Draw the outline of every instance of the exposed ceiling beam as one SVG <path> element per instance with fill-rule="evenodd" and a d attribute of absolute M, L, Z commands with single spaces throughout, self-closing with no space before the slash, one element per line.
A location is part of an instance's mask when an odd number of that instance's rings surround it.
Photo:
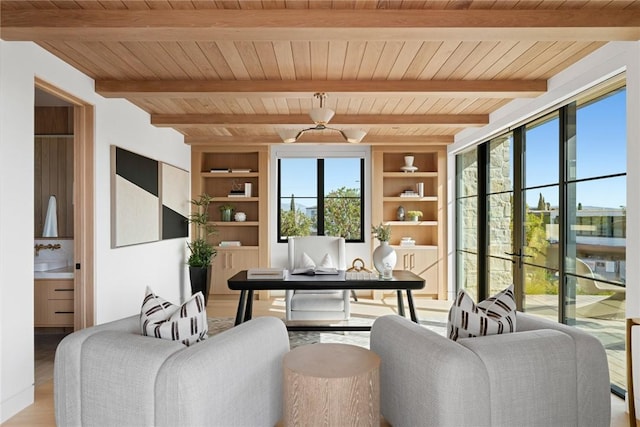
<path fill-rule="evenodd" d="M 538 96 L 547 90 L 547 82 L 543 80 L 397 80 L 393 81 L 363 80 L 264 80 L 244 81 L 234 80 L 216 81 L 212 80 L 202 81 L 179 80 L 127 81 L 104 80 L 95 82 L 96 91 L 103 96 L 113 98 L 124 98 L 142 97 L 146 98 L 161 97 L 199 98 L 215 96 L 238 97 L 270 97 L 281 96 L 305 98 L 311 98 L 315 92 L 327 92 L 331 97 L 350 96 L 356 94 L 362 96 L 389 96 L 409 94 L 416 96 L 509 98 Z"/>
<path fill-rule="evenodd" d="M 454 136 L 450 135 L 425 135 L 409 136 L 395 135 L 391 136 L 379 135 L 366 135 L 361 143 L 373 145 L 386 145 L 391 144 L 400 145 L 405 144 L 427 146 L 445 146 L 454 142 Z M 207 145 L 216 144 L 220 145 L 233 144 L 251 144 L 249 145 L 282 143 L 282 140 L 276 135 L 268 135 L 263 136 L 225 136 L 185 137 L 185 143 L 192 145 Z M 303 143 L 335 143 L 346 144 L 339 137 L 326 135 L 315 135 L 307 134 L 300 137 L 296 144 Z"/>
<path fill-rule="evenodd" d="M 151 123 L 156 126 L 163 127 L 174 127 L 189 126 L 250 128 L 270 126 L 279 127 L 288 127 L 311 126 L 311 120 L 308 115 L 274 115 L 270 114 L 248 115 L 202 114 L 153 114 L 151 118 Z M 401 127 L 405 126 L 416 127 L 439 125 L 454 127 L 479 126 L 489 124 L 489 116 L 485 114 L 435 114 L 413 115 L 380 115 L 376 114 L 362 115 L 348 115 L 340 114 L 333 117 L 329 125 L 392 127 Z"/>
<path fill-rule="evenodd" d="M 46 9 L 42 10 L 3 10 L 0 19 L 0 37 L 5 40 L 65 41 L 129 41 L 214 40 L 218 39 L 237 40 L 486 40 L 528 40 L 607 41 L 640 39 L 640 10 L 594 10 L 590 9 L 570 10 L 366 10 L 315 9 L 255 10 L 89 10 Z"/>

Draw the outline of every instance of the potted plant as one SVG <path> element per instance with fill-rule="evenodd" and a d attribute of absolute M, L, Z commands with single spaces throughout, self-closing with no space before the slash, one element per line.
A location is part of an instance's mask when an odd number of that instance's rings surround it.
<path fill-rule="evenodd" d="M 372 234 L 379 240 L 380 245 L 375 248 L 373 252 L 373 263 L 381 278 L 386 279 L 390 279 L 392 276 L 392 271 L 395 266 L 397 259 L 395 251 L 389 244 L 391 236 L 391 225 L 381 223 L 377 226 L 372 226 Z"/>
<path fill-rule="evenodd" d="M 212 201 L 212 197 L 206 194 L 201 194 L 198 198 L 190 201 L 191 205 L 193 206 L 192 211 L 188 218 L 188 222 L 193 225 L 191 242 L 186 243 L 191 253 L 186 263 L 189 265 L 189 270 L 192 294 L 202 291 L 204 296 L 205 304 L 207 304 L 210 284 L 211 270 L 211 259 L 216 256 L 217 252 L 214 245 L 208 241 L 208 237 L 216 232 L 215 227 L 208 221 L 208 212 L 209 206 Z"/>
<path fill-rule="evenodd" d="M 411 210 L 407 212 L 407 217 L 412 221 L 419 221 L 419 217 L 420 219 L 423 215 L 423 213 L 421 211 L 417 210 Z"/>
<path fill-rule="evenodd" d="M 218 207 L 221 213 L 221 221 L 225 222 L 229 222 L 232 220 L 233 214 L 234 206 L 229 204 L 224 204 Z"/>

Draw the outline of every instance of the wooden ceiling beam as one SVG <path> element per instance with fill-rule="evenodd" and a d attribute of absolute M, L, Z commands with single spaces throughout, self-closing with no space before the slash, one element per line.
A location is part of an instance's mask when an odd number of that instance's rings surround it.
<path fill-rule="evenodd" d="M 585 9 L 575 10 L 392 10 L 288 9 L 266 10 L 89 10 L 67 9 L 29 9 L 25 10 L 3 10 L 0 19 L 0 38 L 9 41 L 165 41 L 196 40 L 201 41 L 222 39 L 231 40 L 383 40 L 488 40 L 593 41 L 640 40 L 640 10 Z"/>
<path fill-rule="evenodd" d="M 395 135 L 391 136 L 379 135 L 366 135 L 360 144 L 369 145 L 400 145 L 445 146 L 454 142 L 454 136 L 450 135 L 415 135 L 409 136 Z M 218 144 L 216 145 L 237 144 L 258 145 L 262 144 L 269 145 L 283 142 L 277 135 L 266 135 L 264 136 L 227 136 L 185 137 L 185 143 L 191 145 L 207 145 Z M 304 135 L 293 144 L 320 143 L 326 143 L 347 144 L 340 137 L 325 135 Z"/>
<path fill-rule="evenodd" d="M 185 126 L 216 127 L 255 128 L 268 126 L 279 127 L 297 127 L 304 126 L 309 127 L 312 123 L 308 115 L 276 115 L 270 114 L 248 115 L 204 114 L 152 114 L 150 123 L 159 127 L 181 127 Z M 333 117 L 329 126 L 406 127 L 418 127 L 440 125 L 455 127 L 482 126 L 489 123 L 489 116 L 485 114 L 434 114 L 412 115 L 393 115 L 389 114 L 381 115 L 376 114 L 362 115 L 340 114 Z"/>
<path fill-rule="evenodd" d="M 149 98 L 165 97 L 186 98 L 227 97 L 231 98 L 246 97 L 276 97 L 307 98 L 312 99 L 315 92 L 327 92 L 330 97 L 353 96 L 384 96 L 389 97 L 410 94 L 417 97 L 457 97 L 510 98 L 539 96 L 547 90 L 547 80 L 364 80 L 225 80 L 217 81 L 211 80 L 203 81 L 181 80 L 128 81 L 102 80 L 95 83 L 95 90 L 104 97 L 115 98 L 132 98 L 136 97 Z"/>

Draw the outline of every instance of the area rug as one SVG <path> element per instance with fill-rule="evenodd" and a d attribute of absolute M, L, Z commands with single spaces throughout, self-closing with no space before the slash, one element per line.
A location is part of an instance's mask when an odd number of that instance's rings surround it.
<path fill-rule="evenodd" d="M 293 348 L 303 345 L 318 343 L 344 343 L 369 348 L 369 338 L 370 332 L 366 331 L 333 331 L 329 332 L 307 331 L 289 331 L 290 347 Z M 234 318 L 208 318 L 208 324 L 209 328 L 208 335 L 212 336 L 227 330 L 234 326 Z M 446 329 L 446 325 L 439 322 L 422 321 L 421 324 L 431 330 L 444 335 Z M 361 324 L 371 324 L 370 320 L 352 319 L 348 320 L 350 325 Z"/>

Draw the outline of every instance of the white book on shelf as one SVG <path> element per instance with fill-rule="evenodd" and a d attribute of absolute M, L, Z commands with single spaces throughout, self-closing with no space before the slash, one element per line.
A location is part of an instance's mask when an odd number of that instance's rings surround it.
<path fill-rule="evenodd" d="M 241 246 L 241 242 L 239 241 L 221 241 L 219 244 L 220 247 L 237 247 Z"/>

